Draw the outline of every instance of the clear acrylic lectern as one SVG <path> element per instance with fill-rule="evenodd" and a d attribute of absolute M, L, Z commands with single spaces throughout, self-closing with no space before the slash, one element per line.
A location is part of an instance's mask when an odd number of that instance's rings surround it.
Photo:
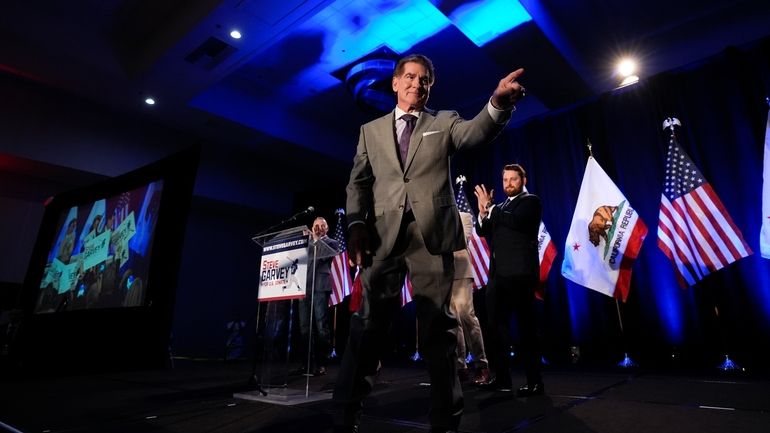
<path fill-rule="evenodd" d="M 235 394 L 236 397 L 287 405 L 291 405 L 330 398 L 330 393 L 310 393 L 310 357 L 315 324 L 313 319 L 309 321 L 310 329 L 308 340 L 299 342 L 303 347 L 297 353 L 309 354 L 303 367 L 305 380 L 301 385 L 304 389 L 297 389 L 301 384 L 290 382 L 290 362 L 294 352 L 291 339 L 293 323 L 298 319 L 297 300 L 310 295 L 310 318 L 314 317 L 312 298 L 315 294 L 315 270 L 318 260 L 334 256 L 339 253 L 323 239 L 314 242 L 311 231 L 303 225 L 277 232 L 259 235 L 251 239 L 262 248 L 258 301 L 266 303 L 261 353 L 256 354 L 260 373 L 256 378 L 257 391 Z"/>

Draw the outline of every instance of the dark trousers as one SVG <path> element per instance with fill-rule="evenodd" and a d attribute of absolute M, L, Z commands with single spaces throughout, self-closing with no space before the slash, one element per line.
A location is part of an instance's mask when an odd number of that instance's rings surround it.
<path fill-rule="evenodd" d="M 534 306 L 534 295 L 537 282 L 537 276 L 511 276 L 505 277 L 493 274 L 492 280 L 487 289 L 486 298 L 488 321 L 491 330 L 490 335 L 485 336 L 487 353 L 490 361 L 490 366 L 500 384 L 511 384 L 510 369 L 510 358 L 507 351 L 511 344 L 510 331 L 510 323 L 511 315 L 515 315 L 519 333 L 519 344 L 517 348 L 517 354 L 523 362 L 528 384 L 534 384 L 542 382 L 541 371 L 541 353 L 537 333 Z"/>
<path fill-rule="evenodd" d="M 307 297 L 299 301 L 299 310 L 300 332 L 302 340 L 300 343 L 303 364 L 307 362 L 308 354 L 312 354 L 311 364 L 315 364 L 316 367 L 327 366 L 330 349 L 330 332 L 328 320 L 328 304 L 330 296 L 328 292 L 315 292 L 312 301 L 312 315 L 314 320 L 311 321 L 311 299 Z M 311 325 L 312 327 L 312 341 L 311 338 Z"/>
<path fill-rule="evenodd" d="M 361 307 L 351 318 L 349 337 L 333 397 L 336 425 L 347 425 L 357 423 L 361 413 L 363 399 L 371 391 L 378 363 L 382 356 L 382 346 L 391 323 L 400 306 L 400 292 L 408 269 L 413 287 L 418 325 L 419 350 L 427 366 L 431 383 L 430 396 L 431 404 L 429 418 L 434 429 L 455 430 L 459 424 L 463 406 L 462 392 L 455 365 L 456 331 L 457 320 L 450 311 L 451 285 L 454 273 L 453 254 L 431 255 L 427 250 L 416 223 L 407 217 L 403 221 L 394 251 L 386 258 L 375 258 L 372 265 L 362 271 L 363 301 Z"/>

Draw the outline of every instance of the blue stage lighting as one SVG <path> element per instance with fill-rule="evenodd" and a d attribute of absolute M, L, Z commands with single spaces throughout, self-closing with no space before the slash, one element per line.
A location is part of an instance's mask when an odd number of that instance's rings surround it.
<path fill-rule="evenodd" d="M 684 342 L 684 324 L 685 320 L 684 313 L 688 307 L 683 304 L 685 297 L 692 296 L 692 291 L 683 292 L 681 288 L 676 282 L 671 265 L 663 256 L 656 256 L 652 267 L 658 270 L 651 273 L 651 297 L 654 301 L 659 319 L 661 323 L 661 328 L 664 333 L 668 343 L 677 346 Z"/>
<path fill-rule="evenodd" d="M 340 83 L 330 73 L 370 53 L 385 44 L 397 53 L 405 53 L 418 43 L 432 36 L 451 24 L 448 18 L 427 0 L 401 1 L 385 1 L 377 2 L 357 0 L 338 0 L 302 25 L 296 32 L 311 35 L 323 34 L 324 48 L 317 63 L 299 73 L 295 81 L 303 83 L 312 82 L 317 91 Z"/>
<path fill-rule="evenodd" d="M 533 20 L 518 0 L 490 0 L 488 1 L 478 1 L 461 6 L 451 13 L 449 17 L 450 21 L 459 29 L 475 44 L 480 47 L 495 39 L 499 36 L 524 23 Z"/>

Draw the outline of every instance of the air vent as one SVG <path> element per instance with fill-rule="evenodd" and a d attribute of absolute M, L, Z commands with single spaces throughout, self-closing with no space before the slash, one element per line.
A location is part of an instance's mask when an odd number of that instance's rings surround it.
<path fill-rule="evenodd" d="M 371 59 L 360 63 L 351 68 L 346 77 L 346 82 L 358 105 L 368 111 L 381 112 L 386 112 L 393 108 L 394 102 L 392 94 L 391 84 L 393 72 L 396 64 L 395 60 L 375 59 Z"/>
<path fill-rule="evenodd" d="M 391 86 L 393 72 L 399 56 L 385 45 L 362 57 L 331 74 L 344 80 L 358 106 L 365 111 L 377 114 L 384 113 L 391 110 L 395 103 Z"/>
<path fill-rule="evenodd" d="M 186 56 L 185 59 L 189 63 L 197 65 L 207 69 L 212 69 L 220 64 L 232 54 L 236 51 L 235 47 L 215 37 L 210 37 Z"/>

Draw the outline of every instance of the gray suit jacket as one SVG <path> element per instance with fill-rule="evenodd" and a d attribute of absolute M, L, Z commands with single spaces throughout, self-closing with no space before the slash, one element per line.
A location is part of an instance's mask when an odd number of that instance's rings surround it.
<path fill-rule="evenodd" d="M 450 178 L 450 157 L 459 149 L 481 145 L 494 139 L 506 125 L 494 122 L 486 107 L 471 120 L 464 120 L 455 111 L 441 111 L 423 110 L 412 134 L 405 166 L 402 171 L 397 152 L 394 111 L 362 126 L 347 191 L 347 217 L 350 225 L 362 222 L 368 223 L 370 238 L 375 258 L 384 259 L 391 252 L 403 217 L 405 200 L 408 194 L 416 223 L 421 232 L 428 250 L 431 254 L 451 253 L 466 246 Z"/>

